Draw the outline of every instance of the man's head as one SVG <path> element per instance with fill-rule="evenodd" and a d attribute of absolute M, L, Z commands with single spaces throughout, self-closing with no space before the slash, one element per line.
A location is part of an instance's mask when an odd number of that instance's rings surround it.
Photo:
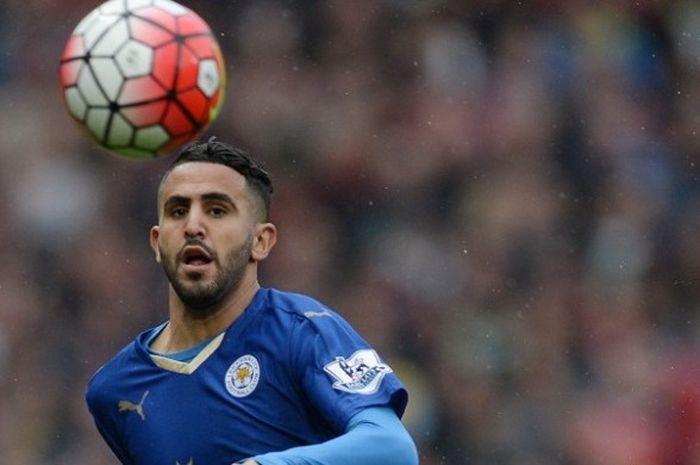
<path fill-rule="evenodd" d="M 191 162 L 205 162 L 225 165 L 241 174 L 246 180 L 247 186 L 260 202 L 256 206 L 261 222 L 268 221 L 271 195 L 273 191 L 272 182 L 269 175 L 258 162 L 253 159 L 248 153 L 241 149 L 219 141 L 212 137 L 205 142 L 196 141 L 182 147 L 178 153 L 174 161 L 162 176 L 159 191 L 159 195 L 163 184 L 173 169 L 184 163 Z"/>
<path fill-rule="evenodd" d="M 211 139 L 207 142 L 190 144 L 182 149 L 173 163 L 163 176 L 158 190 L 158 210 L 159 224 L 151 229 L 151 245 L 168 278 L 175 293 L 184 306 L 202 317 L 215 311 L 235 296 L 237 290 L 243 285 L 256 283 L 257 277 L 257 262 L 266 258 L 276 240 L 276 228 L 267 221 L 272 186 L 268 174 L 246 153 L 227 144 Z"/>

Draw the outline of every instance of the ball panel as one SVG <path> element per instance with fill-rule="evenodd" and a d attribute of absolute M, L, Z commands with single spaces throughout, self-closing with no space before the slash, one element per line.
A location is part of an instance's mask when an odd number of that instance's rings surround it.
<path fill-rule="evenodd" d="M 95 44 L 109 28 L 122 19 L 118 16 L 107 16 L 99 14 L 96 18 L 94 22 L 87 28 L 83 35 L 84 39 L 84 45 L 87 50 L 91 50 Z"/>
<path fill-rule="evenodd" d="M 144 77 L 132 78 L 125 81 L 121 92 L 117 101 L 121 105 L 132 105 L 141 102 L 147 102 L 163 98 L 167 95 L 166 90 L 150 76 L 142 76 Z"/>
<path fill-rule="evenodd" d="M 195 127 L 182 110 L 175 102 L 170 102 L 167 109 L 162 123 L 169 133 L 175 136 L 179 136 L 193 131 Z"/>
<path fill-rule="evenodd" d="M 191 11 L 190 13 L 179 17 L 177 20 L 178 30 L 177 28 L 179 34 L 187 36 L 194 34 L 211 34 L 210 29 L 203 19 Z"/>
<path fill-rule="evenodd" d="M 80 58 L 75 60 L 69 61 L 61 64 L 60 69 L 60 80 L 63 87 L 71 86 L 76 84 L 83 62 Z"/>
<path fill-rule="evenodd" d="M 102 15 L 119 15 L 123 14 L 126 10 L 126 6 L 124 0 L 111 0 L 102 4 L 99 8 Z"/>
<path fill-rule="evenodd" d="M 188 89 L 197 85 L 199 65 L 199 60 L 188 48 L 180 46 L 179 69 L 177 80 L 177 91 Z"/>
<path fill-rule="evenodd" d="M 116 63 L 125 77 L 136 77 L 145 75 L 149 73 L 153 64 L 153 49 L 148 46 L 133 40 L 129 40 L 119 51 L 115 57 Z"/>
<path fill-rule="evenodd" d="M 115 62 L 112 58 L 93 58 L 90 63 L 90 67 L 91 67 L 98 84 L 101 88 L 108 100 L 115 101 L 118 96 L 124 80 Z M 86 74 L 90 73 L 82 73 Z"/>
<path fill-rule="evenodd" d="M 130 144 L 133 133 L 133 127 L 116 111 L 112 116 L 112 120 L 110 125 L 106 143 L 110 147 L 120 147 L 127 146 Z"/>
<path fill-rule="evenodd" d="M 69 110 L 70 114 L 79 121 L 83 121 L 87 110 L 87 106 L 85 102 L 79 92 L 77 88 L 72 87 L 65 90 L 64 94 L 65 100 Z"/>
<path fill-rule="evenodd" d="M 160 125 L 155 125 L 149 127 L 137 129 L 134 142 L 137 147 L 148 150 L 156 151 L 162 147 L 170 138 L 170 136 L 166 130 Z"/>
<path fill-rule="evenodd" d="M 121 112 L 130 123 L 137 127 L 150 126 L 155 124 L 162 120 L 168 102 L 164 100 L 130 107 L 122 108 Z"/>
<path fill-rule="evenodd" d="M 196 88 L 183 92 L 178 95 L 178 99 L 197 122 L 199 125 L 207 124 L 209 115 L 208 111 L 209 107 L 209 102 L 206 96 L 198 89 Z"/>
<path fill-rule="evenodd" d="M 176 19 L 165 10 L 152 6 L 138 11 L 137 16 L 153 22 L 174 34 L 177 28 L 176 23 Z"/>
<path fill-rule="evenodd" d="M 213 121 L 217 118 L 221 108 L 223 102 L 224 90 L 223 88 L 220 88 L 214 95 L 210 100 L 209 121 Z"/>
<path fill-rule="evenodd" d="M 174 35 L 170 32 L 164 29 L 146 21 L 136 16 L 133 16 L 128 19 L 132 38 L 133 38 L 145 44 L 155 48 L 170 41 L 174 40 Z"/>
<path fill-rule="evenodd" d="M 71 58 L 81 57 L 85 55 L 85 50 L 83 46 L 83 40 L 81 36 L 77 35 L 72 35 L 69 39 L 63 51 L 61 59 L 63 61 L 73 59 Z"/>
<path fill-rule="evenodd" d="M 220 82 L 219 88 L 223 91 L 226 86 L 226 75 L 225 64 L 223 56 L 218 44 L 215 43 L 214 50 L 214 59 L 216 63 L 217 67 L 217 71 L 219 78 L 219 84 Z"/>
<path fill-rule="evenodd" d="M 126 21 L 121 19 L 111 25 L 111 26 L 96 42 L 90 51 L 93 56 L 112 56 L 123 44 L 129 40 L 129 33 Z"/>
<path fill-rule="evenodd" d="M 204 59 L 214 58 L 216 53 L 215 48 L 218 47 L 211 36 L 195 36 L 193 37 L 188 37 L 185 42 L 186 46 L 193 54 L 199 58 Z"/>
<path fill-rule="evenodd" d="M 109 109 L 105 108 L 89 108 L 86 117 L 85 122 L 87 127 L 95 139 L 102 143 L 104 139 L 105 133 L 109 120 L 110 115 L 111 113 Z"/>
<path fill-rule="evenodd" d="M 152 0 L 127 0 L 127 4 L 126 8 L 130 11 L 136 11 L 147 6 L 149 6 L 153 4 Z"/>
<path fill-rule="evenodd" d="M 77 87 L 86 102 L 90 106 L 105 106 L 109 104 L 103 92 L 99 87 L 94 78 L 91 70 L 88 66 L 84 66 L 80 72 L 77 82 Z"/>
<path fill-rule="evenodd" d="M 208 97 L 212 97 L 213 95 L 220 86 L 220 82 L 217 63 L 213 60 L 202 60 L 199 64 L 197 83 L 198 88 Z"/>
<path fill-rule="evenodd" d="M 178 49 L 178 44 L 174 42 L 166 45 L 155 50 L 154 54 L 153 77 L 166 88 L 172 88 L 174 85 L 177 67 Z"/>

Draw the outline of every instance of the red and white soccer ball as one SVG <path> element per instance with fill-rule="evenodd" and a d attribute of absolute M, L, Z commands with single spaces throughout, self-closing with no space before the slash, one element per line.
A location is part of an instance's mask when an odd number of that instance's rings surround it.
<path fill-rule="evenodd" d="M 194 139 L 217 117 L 223 101 L 225 84 L 225 67 L 220 47 L 206 22 L 193 11 L 170 0 L 109 0 L 90 12 L 76 27 L 65 46 L 60 65 L 60 80 L 65 103 L 71 116 L 82 125 L 98 143 L 118 155 L 135 159 L 153 158 L 171 153 L 180 145 Z"/>

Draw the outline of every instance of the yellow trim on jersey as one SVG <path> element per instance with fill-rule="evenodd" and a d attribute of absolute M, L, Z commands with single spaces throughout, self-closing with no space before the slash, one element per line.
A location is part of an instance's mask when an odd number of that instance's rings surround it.
<path fill-rule="evenodd" d="M 189 362 L 183 362 L 171 359 L 164 356 L 153 354 L 149 354 L 154 363 L 159 367 L 166 370 L 182 374 L 192 374 L 220 345 L 223 340 L 225 333 L 222 333 L 213 339 Z"/>

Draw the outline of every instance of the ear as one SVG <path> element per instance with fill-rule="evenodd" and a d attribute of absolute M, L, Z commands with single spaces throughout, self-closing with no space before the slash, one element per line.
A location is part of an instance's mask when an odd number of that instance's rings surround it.
<path fill-rule="evenodd" d="M 156 225 L 151 228 L 149 237 L 150 241 L 150 245 L 155 255 L 156 262 L 161 263 L 161 258 L 159 248 L 159 227 Z"/>
<path fill-rule="evenodd" d="M 256 262 L 264 260 L 269 254 L 276 242 L 277 238 L 277 231 L 275 225 L 271 223 L 260 223 L 255 226 L 253 242 L 251 252 L 251 261 Z"/>

